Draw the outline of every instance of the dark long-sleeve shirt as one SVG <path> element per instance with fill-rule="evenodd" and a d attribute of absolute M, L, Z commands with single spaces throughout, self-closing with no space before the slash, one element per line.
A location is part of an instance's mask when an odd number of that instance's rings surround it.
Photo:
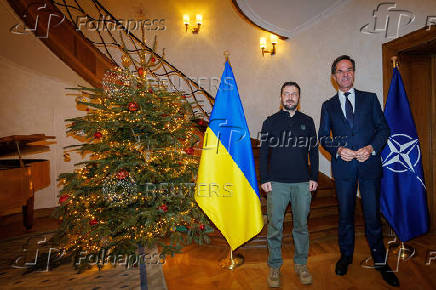
<path fill-rule="evenodd" d="M 272 181 L 287 183 L 291 183 L 306 182 L 310 180 L 318 181 L 319 160 L 318 153 L 318 144 L 315 126 L 312 118 L 296 110 L 294 117 L 290 117 L 289 112 L 285 111 L 279 111 L 266 119 L 263 124 L 260 139 L 261 144 L 260 153 L 260 167 L 261 183 Z M 309 168 L 309 163 L 308 156 L 310 159 L 310 171 Z"/>

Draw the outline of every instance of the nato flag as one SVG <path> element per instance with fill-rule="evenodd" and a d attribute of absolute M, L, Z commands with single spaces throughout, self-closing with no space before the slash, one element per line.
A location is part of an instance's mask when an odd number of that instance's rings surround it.
<path fill-rule="evenodd" d="M 384 113 L 392 134 L 389 138 L 387 144 L 382 152 L 383 176 L 381 183 L 381 198 L 380 203 L 381 211 L 402 242 L 405 242 L 428 231 L 429 227 L 429 217 L 426 198 L 426 189 L 424 180 L 419 142 L 415 125 L 411 112 L 408 100 L 398 68 L 394 68 L 393 75 L 388 95 Z"/>

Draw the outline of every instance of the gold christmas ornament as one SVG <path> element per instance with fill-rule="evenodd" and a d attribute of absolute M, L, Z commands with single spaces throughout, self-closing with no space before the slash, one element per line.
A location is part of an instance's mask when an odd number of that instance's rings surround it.
<path fill-rule="evenodd" d="M 68 152 L 64 152 L 64 162 L 70 162 L 71 160 L 70 154 Z"/>
<path fill-rule="evenodd" d="M 131 64 L 131 60 L 129 56 L 127 54 L 123 54 L 121 58 L 122 64 L 124 68 L 128 68 Z"/>

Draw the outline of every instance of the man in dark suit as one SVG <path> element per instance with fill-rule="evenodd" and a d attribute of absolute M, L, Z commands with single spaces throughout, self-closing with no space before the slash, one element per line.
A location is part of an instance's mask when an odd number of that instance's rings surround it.
<path fill-rule="evenodd" d="M 338 239 L 341 256 L 336 265 L 336 274 L 341 276 L 346 274 L 348 265 L 352 263 L 354 247 L 354 213 L 356 192 L 359 185 L 365 223 L 365 232 L 377 270 L 381 272 L 383 278 L 390 286 L 399 286 L 399 281 L 386 262 L 386 251 L 383 242 L 379 205 L 380 179 L 382 174 L 380 153 L 390 135 L 390 131 L 376 95 L 372 93 L 357 90 L 353 88 L 355 68 L 355 61 L 346 55 L 342 55 L 333 62 L 331 69 L 331 74 L 339 89 L 336 95 L 322 104 L 319 132 L 320 143 L 331 155 L 332 170 L 336 185 L 336 191 L 339 207 L 339 220 Z"/>

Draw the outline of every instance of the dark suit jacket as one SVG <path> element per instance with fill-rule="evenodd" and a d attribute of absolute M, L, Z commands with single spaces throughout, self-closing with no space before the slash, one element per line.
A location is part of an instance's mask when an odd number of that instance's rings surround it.
<path fill-rule="evenodd" d="M 340 102 L 338 94 L 323 103 L 321 113 L 321 118 L 318 136 L 321 144 L 331 155 L 332 172 L 335 179 L 349 179 L 357 177 L 362 178 L 377 178 L 381 176 L 382 172 L 380 153 L 390 135 L 390 131 L 378 100 L 376 94 L 368 92 L 360 91 L 355 89 L 355 99 L 354 122 L 353 128 L 350 127 L 341 109 Z M 358 162 L 355 158 L 351 162 L 347 162 L 336 156 L 338 147 L 342 146 L 353 150 L 357 150 L 371 144 L 377 154 L 371 155 L 367 161 L 363 162 Z"/>

